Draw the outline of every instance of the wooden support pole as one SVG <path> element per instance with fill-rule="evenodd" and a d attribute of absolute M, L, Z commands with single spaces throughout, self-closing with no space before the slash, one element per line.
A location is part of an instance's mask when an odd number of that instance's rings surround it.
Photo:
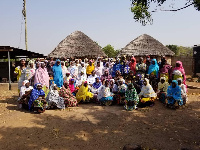
<path fill-rule="evenodd" d="M 10 72 L 11 74 L 10 67 L 10 51 L 8 51 L 8 60 L 9 72 L 9 90 L 11 90 L 11 75 Z"/>

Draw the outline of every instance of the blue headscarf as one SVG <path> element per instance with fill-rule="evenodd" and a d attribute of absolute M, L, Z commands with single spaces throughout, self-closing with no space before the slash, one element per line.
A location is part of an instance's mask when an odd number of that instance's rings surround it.
<path fill-rule="evenodd" d="M 99 79 L 99 83 L 98 83 L 95 81 L 92 86 L 96 89 L 98 89 L 102 84 L 100 81 L 100 77 L 95 77 Z"/>
<path fill-rule="evenodd" d="M 122 72 L 122 66 L 119 59 L 118 58 L 119 63 L 115 63 L 113 66 L 112 77 L 116 77 L 115 76 L 116 71 L 118 71 Z"/>
<path fill-rule="evenodd" d="M 36 99 L 38 99 L 39 96 L 45 96 L 45 94 L 43 90 L 42 89 L 40 90 L 37 89 L 37 86 L 41 83 L 38 83 L 34 85 L 34 88 L 31 93 L 30 98 L 28 103 L 29 109 L 30 110 L 33 103 Z"/>
<path fill-rule="evenodd" d="M 62 62 L 58 59 L 57 59 L 52 69 L 52 70 L 54 74 L 54 82 L 60 89 L 63 85 L 63 79 L 62 70 L 61 63 L 59 64 L 61 65 L 57 65 L 58 60 L 59 62 Z"/>
<path fill-rule="evenodd" d="M 176 100 L 178 100 L 182 101 L 181 90 L 182 89 L 178 86 L 178 82 L 175 80 L 174 80 L 171 82 L 176 84 L 176 87 L 174 88 L 173 89 L 172 84 L 168 87 L 167 92 L 167 96 L 172 97 Z"/>
<path fill-rule="evenodd" d="M 156 59 L 152 59 L 151 61 L 151 65 L 149 67 L 148 72 L 149 76 L 152 72 L 156 71 L 156 77 L 158 77 L 159 67 Z M 152 64 L 153 61 L 155 61 L 155 65 Z"/>

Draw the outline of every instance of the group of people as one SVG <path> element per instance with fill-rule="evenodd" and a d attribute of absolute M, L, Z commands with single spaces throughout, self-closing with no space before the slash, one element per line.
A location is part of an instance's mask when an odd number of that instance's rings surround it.
<path fill-rule="evenodd" d="M 175 68 L 168 64 L 166 58 L 162 56 L 159 64 L 156 59 L 148 56 L 146 58 L 140 57 L 138 62 L 134 56 L 122 56 L 121 58 L 111 59 L 106 59 L 100 58 L 88 60 L 86 57 L 84 60 L 78 59 L 65 59 L 61 60 L 52 58 L 48 60 L 46 59 L 42 61 L 39 59 L 29 61 L 27 67 L 25 59 L 21 59 L 21 63 L 20 66 L 16 67 L 14 72 L 17 77 L 18 82 L 19 98 L 18 100 L 20 108 L 24 108 L 41 113 L 48 109 L 65 109 L 65 107 L 76 107 L 80 103 L 87 103 L 92 102 L 103 105 L 124 105 L 126 110 L 131 110 L 136 109 L 139 107 L 153 106 L 157 99 L 170 108 L 177 108 L 187 102 L 187 94 L 186 77 L 182 62 L 178 61 L 177 60 Z"/>

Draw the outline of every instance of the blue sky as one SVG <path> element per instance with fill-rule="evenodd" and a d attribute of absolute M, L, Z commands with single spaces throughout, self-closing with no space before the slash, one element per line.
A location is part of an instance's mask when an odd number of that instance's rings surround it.
<path fill-rule="evenodd" d="M 185 46 L 192 46 L 196 44 L 200 44 L 200 12 L 196 11 L 192 6 L 179 12 L 158 12 L 153 14 L 154 21 L 152 25 L 143 26 L 139 23 L 135 22 L 133 15 L 130 11 L 131 4 L 130 0 L 75 0 L 27 0 L 27 12 L 28 34 L 28 44 L 29 50 L 45 54 L 49 54 L 59 43 L 62 40 L 68 35 L 74 31 L 79 30 L 83 32 L 95 41 L 96 41 L 103 47 L 109 44 L 113 45 L 115 49 L 121 49 L 132 40 L 145 33 L 150 35 L 164 44 L 173 44 Z M 1 0 L 0 3 L 0 45 L 6 45 L 25 49 L 24 34 L 24 21 L 22 25 L 22 30 L 21 43 L 20 38 L 22 18 L 22 0 Z M 169 9 L 169 6 L 174 0 L 169 0 L 170 2 L 162 6 L 161 9 Z M 184 1 L 175 0 L 179 2 L 174 7 L 184 6 Z"/>

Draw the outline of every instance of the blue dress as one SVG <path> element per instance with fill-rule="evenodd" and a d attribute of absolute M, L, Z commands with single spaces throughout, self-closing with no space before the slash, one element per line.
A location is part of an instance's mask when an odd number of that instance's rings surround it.
<path fill-rule="evenodd" d="M 59 65 L 57 65 L 57 62 L 61 60 L 57 59 L 52 69 L 54 76 L 54 82 L 60 89 L 63 85 L 63 78 L 61 64 Z"/>

